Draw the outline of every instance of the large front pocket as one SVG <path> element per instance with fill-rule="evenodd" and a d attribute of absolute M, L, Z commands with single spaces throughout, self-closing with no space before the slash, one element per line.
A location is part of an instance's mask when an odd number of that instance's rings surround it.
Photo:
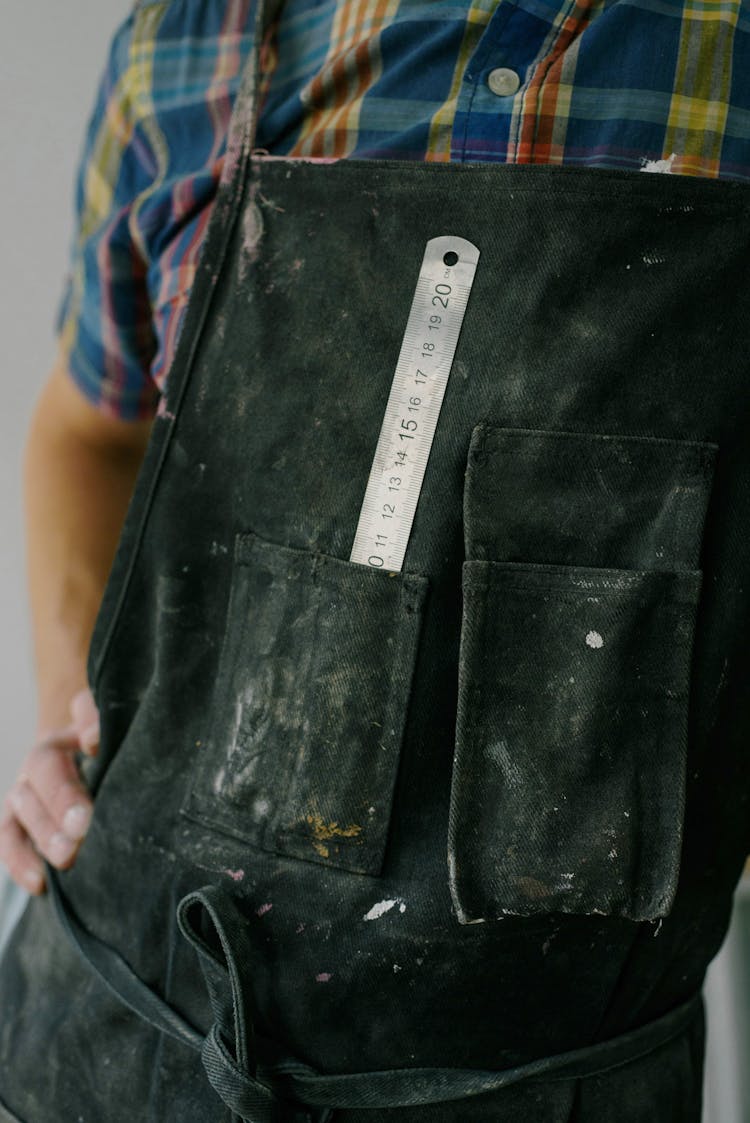
<path fill-rule="evenodd" d="M 225 632 L 211 709 L 210 731 L 182 809 L 185 814 L 259 848 L 375 876 L 383 863 L 402 738 L 406 719 L 427 579 L 412 573 L 393 574 L 325 555 L 274 544 L 249 532 L 237 534 Z"/>
<path fill-rule="evenodd" d="M 449 875 L 453 901 L 462 924 L 496 917 L 556 911 L 653 919 L 668 914 L 677 887 L 682 839 L 691 658 L 701 574 L 697 564 L 716 448 L 692 442 L 514 430 L 480 425 L 473 434 L 464 500 L 466 548 L 456 741 L 449 827 Z"/>

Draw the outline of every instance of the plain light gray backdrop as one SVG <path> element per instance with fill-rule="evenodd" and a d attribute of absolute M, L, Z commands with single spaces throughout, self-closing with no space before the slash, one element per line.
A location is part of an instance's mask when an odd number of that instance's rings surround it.
<path fill-rule="evenodd" d="M 11 783 L 30 744 L 35 724 L 35 698 L 22 517 L 22 452 L 33 404 L 50 367 L 55 352 L 54 323 L 66 271 L 73 226 L 74 175 L 94 97 L 113 31 L 129 10 L 130 0 L 42 0 L 34 4 L 6 3 L 0 40 L 0 209 L 3 233 L 0 257 L 0 339 L 2 343 L 3 379 L 0 425 L 2 468 L 0 475 L 0 618 L 2 622 L 2 654 L 0 658 L 0 707 L 3 729 L 0 756 L 0 797 Z M 750 907 L 744 905 L 744 921 L 735 920 L 729 942 L 710 974 L 709 1000 L 712 1034 L 709 1061 L 706 1123 L 750 1123 L 750 1094 L 739 1074 L 748 1068 L 750 1025 L 747 996 L 750 991 Z"/>
<path fill-rule="evenodd" d="M 2 747 L 0 751 L 0 788 L 4 794 L 30 744 L 35 724 L 35 697 L 24 554 L 22 511 L 22 449 L 34 401 L 50 368 L 55 348 L 54 323 L 63 283 L 73 228 L 73 198 L 75 170 L 99 79 L 114 29 L 129 12 L 129 0 L 42 0 L 33 4 L 3 3 L 3 26 L 0 38 L 0 212 L 3 218 L 0 257 L 0 340 L 2 344 L 3 385 L 0 412 L 2 467 L 0 474 L 0 612 L 2 643 L 0 662 L 0 711 L 3 716 Z"/>

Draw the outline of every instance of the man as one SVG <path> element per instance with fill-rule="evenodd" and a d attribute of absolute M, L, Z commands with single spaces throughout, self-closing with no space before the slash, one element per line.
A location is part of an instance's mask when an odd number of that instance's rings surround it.
<path fill-rule="evenodd" d="M 64 324 L 61 360 L 41 398 L 30 437 L 28 461 L 31 575 L 40 680 L 40 739 L 6 803 L 2 853 L 15 878 L 40 893 L 44 871 L 37 850 L 57 869 L 71 868 L 86 830 L 91 802 L 76 773 L 74 753 L 93 746 L 96 715 L 86 694 L 78 695 L 74 729 L 68 727 L 68 699 L 85 685 L 88 643 L 124 512 L 150 431 L 157 387 L 164 387 L 222 163 L 229 103 L 253 16 L 247 5 L 227 5 L 218 17 L 199 4 L 140 4 L 118 37 L 93 123 L 81 185 L 80 242 Z M 673 12 L 615 5 L 555 11 L 488 5 L 466 10 L 408 7 L 356 10 L 347 4 L 312 11 L 290 2 L 267 40 L 261 89 L 265 98 L 254 147 L 280 156 L 556 164 L 732 179 L 746 179 L 750 157 L 743 121 L 746 38 L 738 12 L 717 12 L 714 20 L 679 6 Z M 606 913 L 613 901 L 583 894 L 576 909 L 564 906 L 565 886 L 551 899 L 539 878 L 526 878 L 525 901 L 487 902 L 476 882 L 462 886 L 454 868 L 452 897 L 462 922 L 507 914 Z M 310 812 L 316 856 L 355 869 L 360 858 L 345 858 L 347 830 L 358 846 L 362 829 Z M 619 905 L 622 915 L 638 921 L 667 914 L 653 892 Z M 161 601 L 164 613 L 186 611 L 181 584 L 170 575 Z M 673 480 L 680 492 L 697 493 L 698 462 L 688 470 L 688 449 L 676 453 L 686 475 Z M 679 525 L 702 525 L 708 493 L 705 487 Z M 12 1100 L 11 1108 L 51 1119 L 49 1106 L 31 1092 L 26 1106 Z M 592 627 L 585 635 L 588 651 L 607 649 L 609 636 Z M 497 764 L 507 782 L 518 767 L 500 746 Z M 469 744 L 472 709 L 459 708 L 459 731 Z M 461 790 L 456 786 L 451 814 L 466 827 Z M 83 477 L 92 488 L 83 520 L 78 498 Z M 517 1050 L 523 1059 L 548 1052 L 536 1041 Z M 154 1091 L 154 1118 L 168 1118 L 162 1092 Z M 371 919 L 404 904 L 384 896 Z M 674 563 L 695 570 L 692 545 Z M 207 817 L 199 778 L 195 818 Z M 144 58 L 154 56 L 154 69 L 144 87 Z M 264 547 L 245 539 L 239 549 L 263 553 Z M 590 1038 L 590 1028 L 569 1034 L 571 1042 Z M 269 566 L 292 566 L 287 555 L 269 560 Z M 468 767 L 459 747 L 455 776 Z M 469 1048 L 461 1066 L 479 1067 Z M 596 460 L 611 488 L 611 466 Z M 381 219 L 375 191 L 370 216 Z M 327 986 L 331 972 L 320 970 L 319 986 Z M 360 1070 L 355 1056 L 341 1071 Z M 683 664 L 672 689 L 684 686 Z M 478 504 L 482 483 L 467 498 Z M 490 433 L 490 458 L 500 454 Z M 712 454 L 704 439 L 705 472 Z M 555 933 L 544 928 L 548 951 Z M 515 1049 L 501 1044 L 512 1064 Z"/>

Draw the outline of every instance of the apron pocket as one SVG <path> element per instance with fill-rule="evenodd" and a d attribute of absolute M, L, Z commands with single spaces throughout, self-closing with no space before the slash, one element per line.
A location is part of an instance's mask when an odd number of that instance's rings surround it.
<path fill-rule="evenodd" d="M 515 429 L 482 422 L 472 432 L 464 494 L 465 552 L 456 739 L 449 820 L 449 879 L 454 904 L 462 924 L 498 917 L 554 912 L 617 915 L 643 921 L 667 915 L 677 887 L 682 841 L 692 646 L 701 581 L 700 554 L 717 448 L 713 444 L 649 437 Z"/>
<path fill-rule="evenodd" d="M 552 912 L 615 914 L 641 921 L 667 915 L 675 891 L 680 863 L 691 651 L 701 573 L 611 570 L 466 561 L 463 570 L 464 607 L 459 667 L 459 702 L 449 829 L 451 894 L 462 924 L 501 916 Z"/>
<path fill-rule="evenodd" d="M 383 864 L 395 782 L 416 657 L 427 577 L 408 573 L 393 574 L 329 556 L 269 543 L 250 532 L 237 534 L 226 627 L 213 700 L 211 726 L 193 784 L 183 804 L 183 813 L 248 843 L 273 852 L 365 874 L 379 875 Z"/>

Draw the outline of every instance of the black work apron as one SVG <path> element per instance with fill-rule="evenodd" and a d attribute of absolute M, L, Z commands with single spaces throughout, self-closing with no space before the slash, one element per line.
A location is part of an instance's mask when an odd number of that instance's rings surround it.
<path fill-rule="evenodd" d="M 750 606 L 750 450 L 746 385 L 750 335 L 750 195 L 741 184 L 593 169 L 351 160 L 325 165 L 253 157 L 255 54 L 236 106 L 226 168 L 167 390 L 134 493 L 91 643 L 88 674 L 102 716 L 101 753 L 90 769 L 96 816 L 76 864 L 27 907 L 0 967 L 0 1118 L 31 1123 L 225 1123 L 495 1120 L 499 1123 L 687 1123 L 700 1117 L 703 973 L 725 934 L 733 889 L 748 849 L 748 618 Z M 401 573 L 392 573 L 348 560 L 424 246 L 442 233 L 469 239 L 482 252 Z"/>

